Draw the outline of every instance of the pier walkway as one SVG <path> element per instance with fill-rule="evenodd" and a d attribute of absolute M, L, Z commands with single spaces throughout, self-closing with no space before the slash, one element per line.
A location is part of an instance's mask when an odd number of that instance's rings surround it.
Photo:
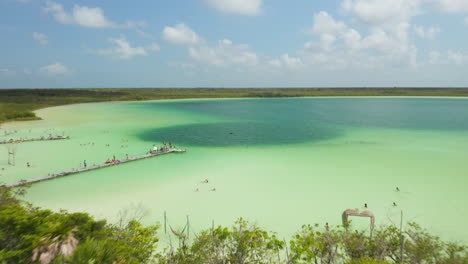
<path fill-rule="evenodd" d="M 30 184 L 38 182 L 52 179 L 60 177 L 92 170 L 124 163 L 143 159 L 156 156 L 177 152 L 186 152 L 186 149 L 178 149 L 170 148 L 166 150 L 133 157 L 132 157 L 118 161 L 114 161 L 109 163 L 108 162 L 101 164 L 73 170 L 49 175 L 47 176 L 26 180 L 22 180 L 17 182 L 1 185 L 1 186 L 9 188 L 13 187 L 17 187 L 23 185 Z"/>
<path fill-rule="evenodd" d="M 57 140 L 64 139 L 68 139 L 71 137 L 67 136 L 50 136 L 46 137 L 29 138 L 13 139 L 0 141 L 0 144 L 21 143 L 23 142 L 38 141 Z"/>

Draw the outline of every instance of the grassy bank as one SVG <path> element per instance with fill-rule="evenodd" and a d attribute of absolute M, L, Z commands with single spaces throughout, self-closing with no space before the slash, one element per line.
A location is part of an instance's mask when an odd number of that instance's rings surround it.
<path fill-rule="evenodd" d="M 15 120 L 31 120 L 39 118 L 32 111 L 47 107 L 80 103 L 114 101 L 152 100 L 167 99 L 212 98 L 269 98 L 292 97 L 337 96 L 435 96 L 468 97 L 468 88 L 127 88 L 123 89 L 105 88 L 98 89 L 0 89 L 0 122 Z"/>

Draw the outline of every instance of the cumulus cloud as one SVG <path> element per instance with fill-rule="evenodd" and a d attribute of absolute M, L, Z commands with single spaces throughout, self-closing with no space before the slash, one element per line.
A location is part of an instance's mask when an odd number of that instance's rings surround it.
<path fill-rule="evenodd" d="M 319 34 L 334 34 L 339 33 L 345 30 L 346 28 L 345 24 L 343 22 L 337 21 L 326 12 L 322 11 L 314 15 L 314 24 L 312 29 L 312 33 Z"/>
<path fill-rule="evenodd" d="M 422 26 L 414 26 L 414 30 L 418 37 L 419 37 L 423 39 L 434 40 L 437 34 L 441 32 L 441 31 L 440 27 L 436 26 L 428 27 L 430 28 L 425 28 Z"/>
<path fill-rule="evenodd" d="M 24 68 L 23 71 L 24 74 L 28 75 L 32 74 L 32 71 L 28 68 Z"/>
<path fill-rule="evenodd" d="M 248 15 L 252 16 L 261 14 L 262 0 L 206 0 L 210 5 L 217 10 L 223 13 L 235 14 L 244 15 Z"/>
<path fill-rule="evenodd" d="M 152 51 L 160 51 L 160 46 L 156 43 L 152 43 L 148 48 L 147 46 L 147 50 Z"/>
<path fill-rule="evenodd" d="M 289 56 L 289 54 L 284 54 L 277 59 L 272 59 L 267 61 L 267 65 L 274 68 L 284 68 L 292 70 L 296 70 L 301 68 L 306 65 L 303 63 L 301 58 Z"/>
<path fill-rule="evenodd" d="M 300 52 L 303 63 L 316 65 L 321 64 L 329 68 L 342 68 L 359 66 L 368 68 L 379 67 L 387 63 L 400 65 L 404 63 L 415 66 L 417 51 L 416 47 L 410 43 L 408 35 L 410 24 L 402 21 L 391 25 L 387 23 L 381 26 L 375 25 L 370 26 L 368 35 L 363 35 L 357 30 L 349 26 L 343 22 L 335 19 L 325 11 L 314 14 L 314 24 L 310 32 L 318 38 L 305 43 L 302 51 Z M 344 1 L 352 4 L 360 1 Z"/>
<path fill-rule="evenodd" d="M 468 1 L 464 0 L 431 0 L 436 6 L 441 11 L 452 13 L 460 12 L 464 12 L 468 11 Z"/>
<path fill-rule="evenodd" d="M 282 65 L 281 60 L 277 59 L 273 59 L 268 61 L 268 65 L 275 67 L 281 67 Z"/>
<path fill-rule="evenodd" d="M 76 5 L 74 5 L 73 9 L 69 12 L 65 10 L 61 4 L 51 1 L 47 1 L 46 5 L 43 9 L 46 13 L 50 13 L 55 19 L 58 23 L 65 24 L 73 24 L 85 27 L 96 28 L 110 28 L 114 27 L 123 28 L 132 28 L 145 26 L 145 22 L 141 21 L 129 21 L 124 24 L 120 25 L 115 23 L 110 20 L 104 15 L 104 11 L 98 7 L 91 7 Z"/>
<path fill-rule="evenodd" d="M 0 77 L 10 77 L 16 75 L 16 71 L 8 69 L 0 69 Z"/>
<path fill-rule="evenodd" d="M 75 5 L 73 9 L 73 17 L 76 24 L 86 27 L 92 27 L 101 28 L 111 27 L 115 24 L 108 20 L 104 15 L 103 10 L 97 7 L 95 8 L 85 7 L 87 6 L 81 6 Z"/>
<path fill-rule="evenodd" d="M 319 42 L 314 41 L 308 42 L 303 46 L 307 49 L 312 50 L 320 49 L 324 51 L 331 51 L 333 48 L 333 44 L 339 42 L 342 48 L 354 50 L 371 49 L 382 52 L 393 52 L 402 51 L 407 49 L 408 39 L 407 33 L 409 24 L 405 23 L 396 24 L 392 29 L 387 29 L 380 27 L 372 27 L 369 35 L 364 37 L 355 29 L 351 28 L 343 22 L 337 21 L 326 12 L 323 11 L 314 15 L 314 25 L 311 31 L 319 37 Z"/>
<path fill-rule="evenodd" d="M 189 54 L 191 58 L 200 63 L 216 66 L 227 66 L 234 65 L 253 66 L 257 65 L 258 61 L 258 57 L 256 53 L 251 50 L 248 45 L 241 44 L 237 45 L 233 44 L 231 40 L 225 39 L 218 42 L 217 46 L 207 46 L 207 45 L 189 48 Z"/>
<path fill-rule="evenodd" d="M 170 26 L 166 26 L 163 30 L 162 34 L 164 39 L 168 42 L 173 44 L 182 45 L 193 45 L 198 44 L 203 42 L 203 39 L 195 32 L 189 27 L 186 25 L 182 23 L 181 23 L 172 27 Z"/>
<path fill-rule="evenodd" d="M 341 5 L 344 10 L 352 14 L 362 21 L 372 25 L 387 25 L 398 24 L 402 22 L 408 22 L 411 17 L 421 13 L 421 4 L 423 0 L 347 0 L 343 0 Z"/>
<path fill-rule="evenodd" d="M 463 65 L 468 64 L 468 53 L 457 52 L 450 50 L 449 50 L 447 54 L 447 55 L 449 62 L 455 63 L 457 65 Z"/>
<path fill-rule="evenodd" d="M 34 36 L 32 37 L 42 45 L 47 45 L 48 43 L 48 38 L 45 34 L 36 32 L 33 32 L 32 36 Z"/>
<path fill-rule="evenodd" d="M 49 65 L 44 66 L 40 68 L 40 71 L 49 75 L 57 76 L 62 75 L 66 75 L 70 73 L 70 71 L 66 66 L 59 62 L 56 62 Z"/>
<path fill-rule="evenodd" d="M 97 54 L 103 55 L 107 55 L 119 59 L 130 59 L 136 56 L 147 56 L 149 51 L 159 51 L 160 47 L 158 44 L 154 43 L 147 47 L 137 46 L 139 47 L 134 47 L 128 42 L 124 36 L 119 36 L 121 37 L 116 39 L 114 38 L 109 38 L 110 43 L 114 44 L 113 48 L 97 50 Z"/>
<path fill-rule="evenodd" d="M 297 57 L 292 57 L 287 54 L 285 54 L 281 56 L 281 63 L 286 67 L 292 69 L 296 69 L 300 68 L 304 65 L 301 59 Z"/>
<path fill-rule="evenodd" d="M 429 54 L 429 64 L 438 64 L 441 58 L 441 56 L 440 52 L 436 51 L 431 51 Z"/>

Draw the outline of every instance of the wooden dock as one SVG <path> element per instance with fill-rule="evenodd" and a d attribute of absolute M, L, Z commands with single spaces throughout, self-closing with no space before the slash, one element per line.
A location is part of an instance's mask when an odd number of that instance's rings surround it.
<path fill-rule="evenodd" d="M 0 141 L 0 144 L 21 143 L 23 142 L 38 141 L 57 140 L 65 139 L 69 139 L 71 137 L 67 136 L 50 136 L 46 137 L 29 138 L 13 139 Z"/>
<path fill-rule="evenodd" d="M 114 162 L 100 164 L 83 168 L 73 170 L 54 174 L 51 174 L 47 176 L 27 180 L 23 180 L 16 182 L 2 185 L 0 186 L 10 188 L 13 187 L 17 187 L 22 185 L 31 184 L 60 177 L 83 172 L 97 169 L 116 165 L 124 163 L 143 159 L 147 158 L 166 154 L 171 153 L 175 153 L 186 152 L 186 149 L 168 149 L 165 151 L 161 151 L 133 157 L 127 158 L 129 159 L 118 160 Z"/>

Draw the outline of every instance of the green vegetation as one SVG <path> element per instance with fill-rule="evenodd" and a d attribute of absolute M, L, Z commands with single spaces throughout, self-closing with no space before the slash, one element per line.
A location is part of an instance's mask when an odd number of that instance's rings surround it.
<path fill-rule="evenodd" d="M 8 120 L 29 120 L 38 118 L 32 111 L 42 108 L 61 105 L 81 103 L 113 101 L 128 101 L 193 98 L 254 98 L 306 97 L 323 96 L 459 96 L 468 97 L 468 88 L 129 88 L 121 89 L 103 88 L 101 89 L 0 89 L 0 122 Z"/>
<path fill-rule="evenodd" d="M 0 263 L 21 263 L 118 264 L 158 263 L 165 264 L 187 264 L 270 263 L 359 264 L 389 264 L 397 263 L 420 264 L 468 264 L 468 247 L 451 242 L 447 244 L 415 224 L 411 224 L 404 232 L 393 226 L 381 227 L 375 230 L 372 238 L 363 231 L 347 232 L 340 226 L 328 230 L 318 225 L 304 225 L 288 243 L 278 238 L 275 233 L 266 231 L 240 218 L 231 228 L 221 226 L 199 232 L 191 241 L 184 236 L 179 236 L 178 247 L 157 248 L 159 225 L 144 226 L 136 220 L 122 221 L 117 225 L 95 220 L 86 213 L 69 213 L 65 211 L 55 212 L 34 207 L 18 199 L 18 196 L 24 193 L 23 189 L 11 189 L 0 187 Z M 401 252 L 401 237 L 405 237 L 404 253 Z"/>

